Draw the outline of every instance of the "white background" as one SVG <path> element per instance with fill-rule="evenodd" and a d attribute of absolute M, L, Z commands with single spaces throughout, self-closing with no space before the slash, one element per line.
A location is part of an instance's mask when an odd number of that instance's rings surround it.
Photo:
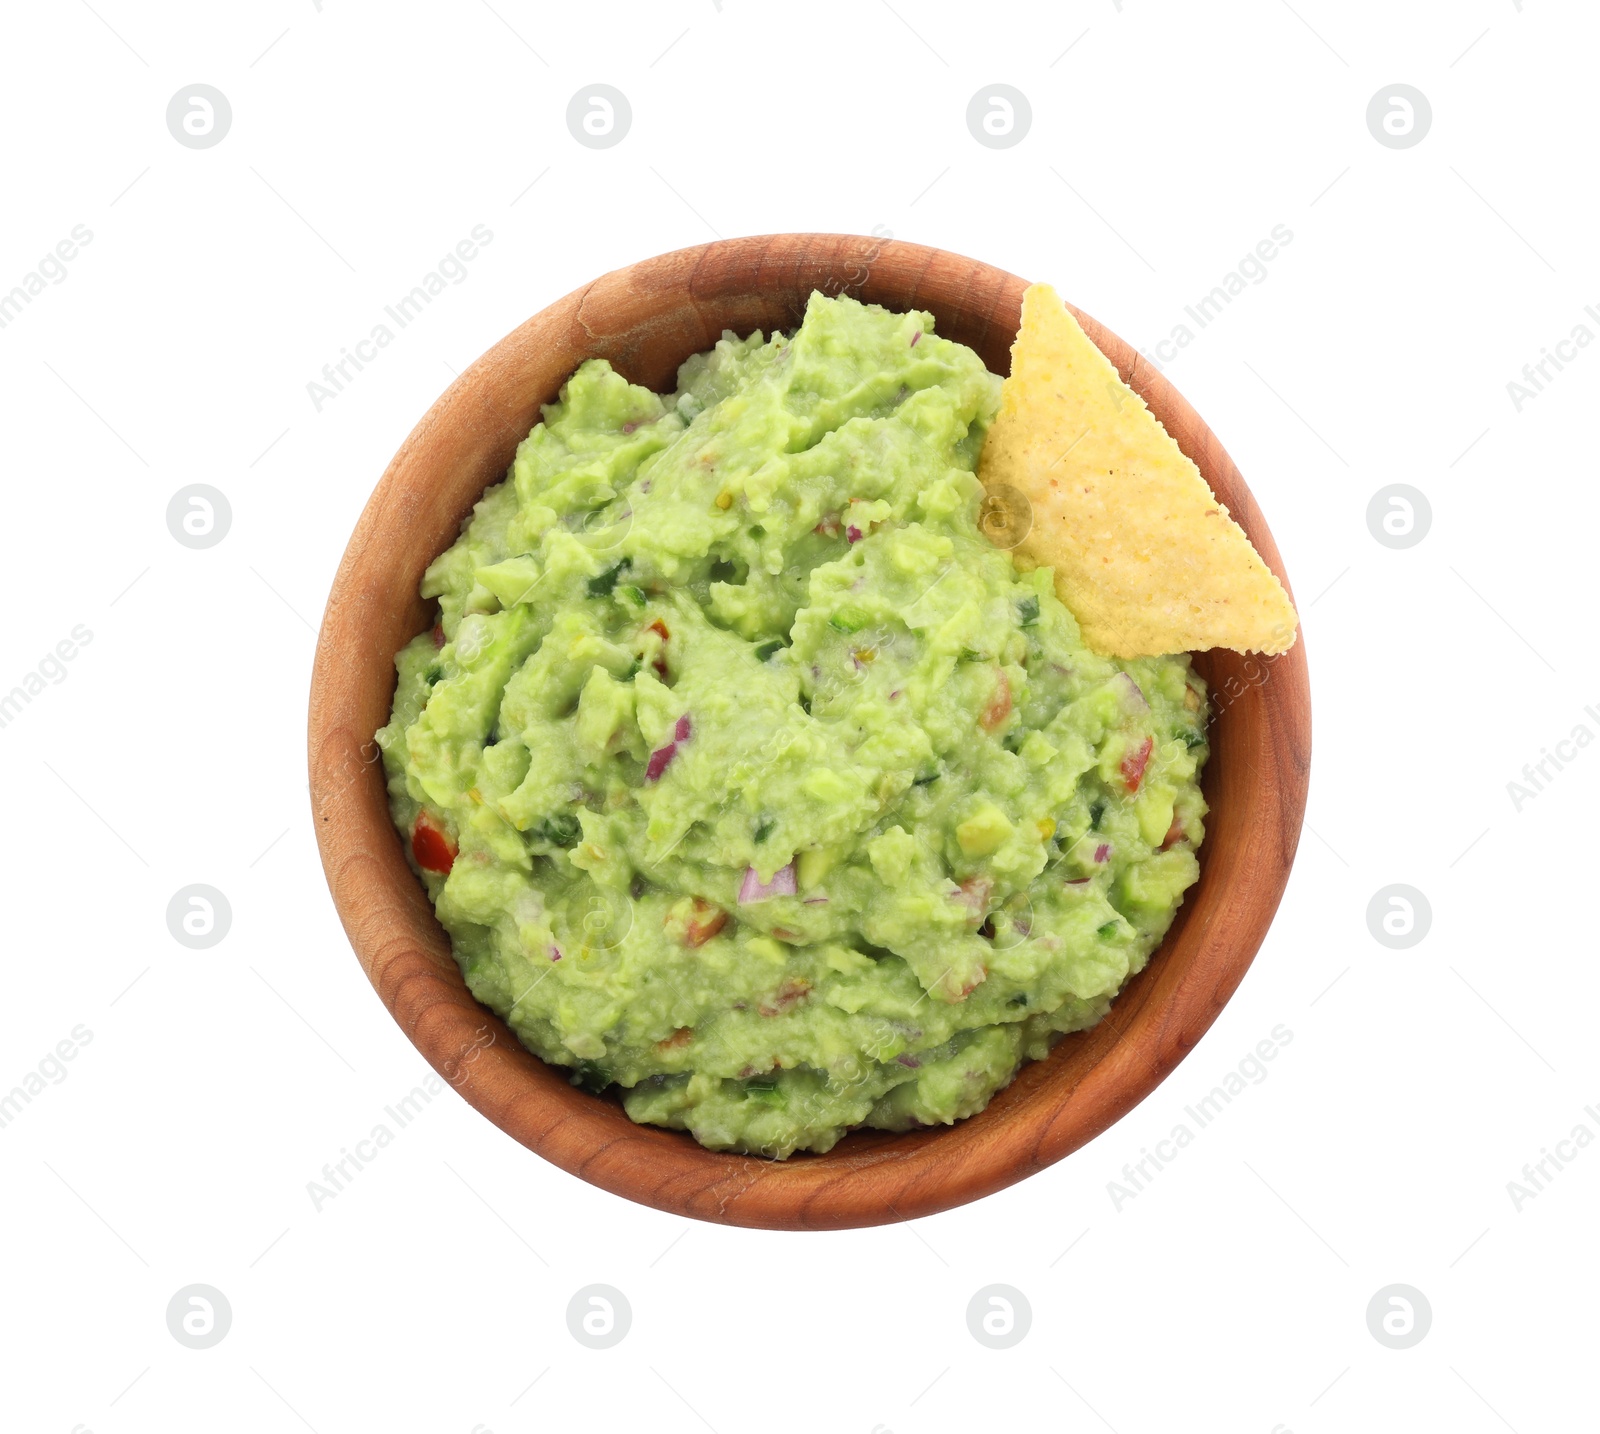
<path fill-rule="evenodd" d="M 20 681 L 78 623 L 94 638 L 0 735 L 8 893 L 0 1093 L 81 1023 L 93 1039 L 0 1134 L 4 1238 L 0 1425 L 30 1431 L 667 1429 L 672 1431 L 1215 1430 L 1534 1430 L 1591 1427 L 1600 1148 L 1588 1147 L 1518 1210 L 1506 1186 L 1600 1104 L 1591 890 L 1600 750 L 1587 748 L 1518 812 L 1506 785 L 1595 706 L 1592 410 L 1600 353 L 1588 348 L 1519 413 L 1505 386 L 1597 305 L 1593 10 L 1555 0 L 982 3 L 677 1 L 632 5 L 261 3 L 58 2 L 5 8 L 3 292 L 80 223 L 94 239 L 0 336 L 8 619 L 0 628 L 0 691 Z M 1293 241 L 1167 371 L 1233 452 L 1274 529 L 1298 597 L 1314 687 L 1316 747 L 1308 826 L 1282 911 L 1241 990 L 1185 1065 L 1131 1116 L 1065 1162 L 1011 1190 L 927 1221 L 825 1236 L 753 1232 L 682 1221 L 609 1196 L 539 1161 L 447 1091 L 319 1212 L 306 1186 L 428 1072 L 350 955 L 319 872 L 305 786 L 302 729 L 316 621 L 355 517 L 395 448 L 456 371 L 531 313 L 604 270 L 716 235 L 882 227 L 1041 279 L 1146 349 L 1279 223 Z M 478 223 L 494 238 L 454 285 L 320 413 L 305 388 Z M 1120 1211 L 1106 1187 L 1277 1024 L 1294 1034 L 1269 1071 Z M 220 946 L 191 952 L 167 934 L 168 898 L 194 881 L 226 892 L 234 923 Z M 563 119 L 570 96 L 597 81 L 629 96 L 634 126 L 614 149 L 581 148 Z M 166 530 L 168 498 L 194 481 L 225 491 L 234 519 L 221 545 L 192 552 Z M 228 95 L 233 127 L 214 149 L 181 147 L 163 118 L 173 92 L 201 81 Z M 998 81 L 1030 97 L 1033 129 L 1015 148 L 985 149 L 966 130 L 968 99 Z M 612 1350 L 585 1349 L 567 1332 L 567 1300 L 591 1282 L 624 1291 L 634 1323 Z M 967 1331 L 968 1298 L 997 1281 L 1027 1295 L 1033 1327 L 1012 1350 L 985 1349 Z M 1433 506 L 1426 540 L 1395 552 L 1369 534 L 1367 501 L 1393 481 L 1421 488 Z M 1367 901 L 1395 881 L 1425 892 L 1434 918 L 1421 944 L 1395 952 L 1368 934 Z M 1428 95 L 1433 128 L 1415 148 L 1387 149 L 1366 128 L 1368 99 L 1398 81 Z M 234 1316 L 222 1343 L 193 1351 L 168 1334 L 167 1301 L 192 1282 L 224 1291 Z M 1426 1339 L 1396 1352 L 1368 1333 L 1367 1301 L 1392 1282 L 1422 1290 L 1434 1313 Z"/>

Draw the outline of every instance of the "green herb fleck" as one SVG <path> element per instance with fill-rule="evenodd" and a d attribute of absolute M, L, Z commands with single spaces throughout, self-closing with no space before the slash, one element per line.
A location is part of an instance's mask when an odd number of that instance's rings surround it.
<path fill-rule="evenodd" d="M 747 1098 L 772 1106 L 780 1106 L 784 1104 L 784 1097 L 778 1081 L 775 1077 L 747 1080 L 744 1084 L 744 1090 Z"/>
<path fill-rule="evenodd" d="M 765 662 L 771 658 L 776 652 L 783 648 L 784 644 L 781 639 L 768 639 L 758 644 L 754 649 L 754 655 L 758 661 Z"/>
<path fill-rule="evenodd" d="M 1091 829 L 1099 831 L 1099 824 L 1106 810 L 1107 805 L 1104 800 L 1095 800 L 1090 807 Z"/>
<path fill-rule="evenodd" d="M 1039 598 L 1035 595 L 1022 599 L 1017 606 L 1020 626 L 1024 628 L 1035 625 L 1038 621 L 1040 613 Z"/>
<path fill-rule="evenodd" d="M 581 824 L 575 816 L 569 813 L 563 813 L 545 819 L 533 831 L 534 836 L 558 847 L 569 848 L 575 845 L 581 837 Z"/>
<path fill-rule="evenodd" d="M 582 1061 L 577 1064 L 569 1082 L 592 1093 L 599 1094 L 612 1082 L 612 1074 L 606 1066 L 592 1061 Z"/>
<path fill-rule="evenodd" d="M 764 842 L 775 828 L 775 822 L 770 819 L 762 819 L 755 829 L 753 841 L 758 844 Z"/>
<path fill-rule="evenodd" d="M 870 619 L 867 614 L 856 608 L 844 608 L 830 617 L 829 624 L 838 631 L 849 634 L 859 631 L 867 625 Z"/>
<path fill-rule="evenodd" d="M 631 559 L 624 557 L 610 568 L 588 580 L 586 585 L 588 594 L 593 597 L 602 597 L 610 595 L 616 587 L 619 577 L 631 564 Z"/>
<path fill-rule="evenodd" d="M 1103 939 L 1109 939 L 1115 935 L 1119 928 L 1117 920 L 1113 920 L 1105 923 L 1097 929 L 1097 936 Z"/>

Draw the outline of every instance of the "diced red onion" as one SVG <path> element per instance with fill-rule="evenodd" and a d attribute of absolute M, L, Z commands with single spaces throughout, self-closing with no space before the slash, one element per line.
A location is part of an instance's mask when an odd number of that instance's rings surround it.
<path fill-rule="evenodd" d="M 776 896 L 797 895 L 797 883 L 795 865 L 792 861 L 775 872 L 770 882 L 762 883 L 754 866 L 748 867 L 743 879 L 738 896 L 738 904 L 742 906 L 761 902 Z"/>
<path fill-rule="evenodd" d="M 803 904 L 811 905 L 820 904 L 828 904 L 829 898 L 825 895 L 818 895 L 803 899 Z"/>
<path fill-rule="evenodd" d="M 645 778 L 646 782 L 655 782 L 660 778 L 677 753 L 677 745 L 675 741 L 651 752 L 646 769 Z"/>
<path fill-rule="evenodd" d="M 862 536 L 861 530 L 854 525 L 850 525 L 847 529 L 847 538 L 849 543 L 853 544 L 861 540 Z"/>
<path fill-rule="evenodd" d="M 1107 843 L 1101 843 L 1096 848 L 1094 859 L 1096 863 L 1104 863 L 1108 858 L 1111 851 L 1111 846 Z"/>
<path fill-rule="evenodd" d="M 1135 706 L 1135 710 L 1148 710 L 1148 703 L 1141 689 L 1132 677 L 1127 672 L 1117 673 L 1117 678 L 1124 684 L 1127 694 Z"/>
<path fill-rule="evenodd" d="M 674 742 L 679 743 L 689 740 L 692 734 L 691 719 L 687 713 L 677 719 L 674 735 Z"/>
<path fill-rule="evenodd" d="M 922 331 L 920 330 L 915 333 L 910 341 L 910 347 L 915 347 L 922 336 Z"/>
<path fill-rule="evenodd" d="M 896 1061 L 907 1068 L 914 1069 L 920 1068 L 921 1062 L 917 1057 L 907 1054 L 901 1054 L 896 1057 Z"/>

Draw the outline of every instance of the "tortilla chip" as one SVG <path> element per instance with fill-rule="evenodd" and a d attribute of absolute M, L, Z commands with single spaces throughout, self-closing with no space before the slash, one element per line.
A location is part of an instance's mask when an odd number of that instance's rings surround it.
<path fill-rule="evenodd" d="M 1086 643 L 1105 656 L 1132 658 L 1222 647 L 1273 654 L 1286 652 L 1296 639 L 1297 615 L 1283 587 L 1164 427 L 1083 331 L 1051 287 L 1036 283 L 1024 295 L 1021 324 L 998 416 L 987 436 L 978 473 L 994 500 L 1031 508 L 1031 525 L 1015 550 L 1021 567 L 1051 566 L 1059 596 L 1078 619 Z M 1022 506 L 1004 488 L 1014 489 L 1028 501 Z"/>

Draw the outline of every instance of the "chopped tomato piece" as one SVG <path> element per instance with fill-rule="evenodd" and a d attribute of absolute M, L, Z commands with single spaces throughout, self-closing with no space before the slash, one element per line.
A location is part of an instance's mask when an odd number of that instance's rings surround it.
<path fill-rule="evenodd" d="M 664 681 L 668 676 L 668 668 L 663 645 L 663 650 L 657 652 L 651 660 L 651 665 L 659 677 Z M 660 637 L 663 644 L 670 640 L 670 632 L 664 621 L 658 618 L 647 625 L 645 631 L 655 631 Z"/>
<path fill-rule="evenodd" d="M 761 1004 L 758 1009 L 762 1016 L 771 1017 L 783 1013 L 796 1004 L 808 994 L 811 988 L 810 982 L 801 977 L 790 977 L 785 982 L 770 1000 Z"/>
<path fill-rule="evenodd" d="M 417 815 L 412 834 L 412 850 L 418 865 L 426 870 L 441 874 L 449 873 L 458 854 L 458 847 L 425 808 Z"/>
<path fill-rule="evenodd" d="M 1137 792 L 1141 784 L 1147 764 L 1153 750 L 1153 739 L 1147 737 L 1139 746 L 1125 755 L 1120 765 L 1120 769 L 1125 783 L 1130 793 Z"/>
<path fill-rule="evenodd" d="M 693 901 L 692 911 L 685 927 L 685 942 L 692 947 L 699 947 L 723 930 L 728 918 L 727 912 L 697 897 Z"/>
<path fill-rule="evenodd" d="M 993 886 L 992 878 L 980 875 L 971 875 L 959 883 L 959 894 L 951 898 L 970 907 L 975 918 L 982 917 L 987 910 L 989 899 Z"/>
<path fill-rule="evenodd" d="M 962 1001 L 986 979 L 987 973 L 986 968 L 980 966 L 974 975 L 956 989 L 955 997 L 956 1001 Z"/>
<path fill-rule="evenodd" d="M 668 1037 L 656 1043 L 656 1050 L 664 1051 L 680 1047 L 688 1043 L 695 1033 L 693 1027 L 686 1026 L 677 1029 Z"/>
<path fill-rule="evenodd" d="M 1003 669 L 999 671 L 999 681 L 989 702 L 980 718 L 980 725 L 987 731 L 994 731 L 1005 721 L 1012 711 L 1012 695 L 1008 679 Z"/>

